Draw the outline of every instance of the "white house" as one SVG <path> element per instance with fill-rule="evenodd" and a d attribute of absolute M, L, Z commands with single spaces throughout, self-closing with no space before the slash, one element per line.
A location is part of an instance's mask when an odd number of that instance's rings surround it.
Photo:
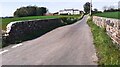
<path fill-rule="evenodd" d="M 65 10 L 60 10 L 58 14 L 60 15 L 63 14 L 72 15 L 81 14 L 81 11 L 77 9 L 63 9 Z"/>

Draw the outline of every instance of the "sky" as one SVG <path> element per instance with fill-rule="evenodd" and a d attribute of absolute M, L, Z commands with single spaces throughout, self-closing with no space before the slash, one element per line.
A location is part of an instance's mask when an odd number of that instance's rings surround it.
<path fill-rule="evenodd" d="M 90 2 L 90 0 L 73 0 L 75 1 L 71 0 L 68 1 L 64 0 L 0 0 L 0 17 L 11 16 L 13 16 L 13 14 L 16 9 L 21 7 L 30 5 L 33 6 L 35 5 L 39 7 L 44 7 L 48 8 L 49 12 L 54 13 L 54 12 L 58 12 L 59 10 L 66 9 L 74 8 L 75 9 L 83 10 L 83 6 L 86 2 Z M 118 3 L 120 0 L 92 0 L 93 2 L 93 9 L 96 8 L 97 8 L 97 9 L 102 11 L 104 6 L 115 6 L 116 9 L 118 7 Z"/>

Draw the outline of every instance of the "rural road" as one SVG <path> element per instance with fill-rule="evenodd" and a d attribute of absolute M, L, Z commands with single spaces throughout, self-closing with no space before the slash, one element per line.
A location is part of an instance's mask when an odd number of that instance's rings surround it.
<path fill-rule="evenodd" d="M 83 16 L 85 17 L 81 20 L 71 25 L 66 26 L 58 28 L 36 39 L 30 41 L 24 42 L 20 45 L 22 46 L 11 48 L 7 48 L 7 50 L 9 50 L 2 54 L 2 64 L 5 65 L 96 65 L 98 64 L 93 61 L 97 61 L 96 60 L 95 52 L 96 53 L 93 43 L 92 34 L 89 27 L 86 22 L 87 20 L 87 16 Z"/>

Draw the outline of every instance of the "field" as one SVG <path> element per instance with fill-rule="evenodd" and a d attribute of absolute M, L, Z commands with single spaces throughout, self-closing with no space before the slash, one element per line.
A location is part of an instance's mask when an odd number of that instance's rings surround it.
<path fill-rule="evenodd" d="M 7 23 L 8 25 L 10 22 L 17 21 L 28 20 L 41 19 L 46 19 L 55 18 L 68 17 L 80 17 L 80 15 L 73 15 L 67 16 L 69 15 L 64 16 L 61 15 L 57 16 L 34 16 L 24 17 L 12 18 L 8 18 L 2 19 L 2 29 L 5 30 L 6 30 Z"/>
<path fill-rule="evenodd" d="M 93 34 L 94 44 L 96 48 L 97 51 L 97 55 L 99 59 L 98 64 L 99 62 L 99 65 L 120 65 L 120 51 L 118 47 L 114 45 L 117 45 L 113 43 L 111 39 L 106 33 L 105 29 L 99 27 L 93 23 L 91 19 L 90 20 L 89 18 L 88 23 L 91 28 L 91 30 Z M 118 66 L 114 66 L 116 67 Z"/>
<path fill-rule="evenodd" d="M 96 16 L 98 16 L 110 18 L 120 19 L 120 12 L 106 12 L 102 13 L 98 13 L 94 14 Z"/>

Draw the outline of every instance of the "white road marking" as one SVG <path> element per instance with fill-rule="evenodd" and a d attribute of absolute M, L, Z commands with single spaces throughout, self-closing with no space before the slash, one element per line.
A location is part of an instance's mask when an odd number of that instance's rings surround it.
<path fill-rule="evenodd" d="M 5 51 L 1 51 L 0 54 L 2 54 L 8 51 L 9 50 L 3 50 Z"/>
<path fill-rule="evenodd" d="M 10 47 L 12 48 L 15 48 L 21 46 L 23 44 L 21 43 L 19 44 L 18 44 L 14 46 Z"/>

